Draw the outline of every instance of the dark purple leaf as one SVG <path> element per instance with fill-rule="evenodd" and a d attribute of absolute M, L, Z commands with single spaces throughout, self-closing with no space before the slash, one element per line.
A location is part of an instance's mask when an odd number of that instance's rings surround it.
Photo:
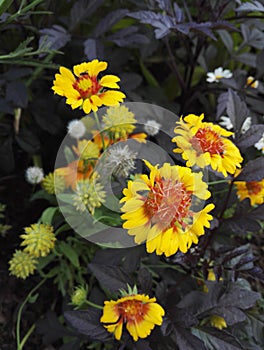
<path fill-rule="evenodd" d="M 264 133 L 264 125 L 262 124 L 254 124 L 256 125 L 252 125 L 249 130 L 239 138 L 237 145 L 240 148 L 247 148 L 254 145 L 257 141 L 258 142 Z"/>
<path fill-rule="evenodd" d="M 232 37 L 228 32 L 227 30 L 218 30 L 218 33 L 223 43 L 227 49 L 229 53 L 232 53 L 233 49 L 233 41 Z"/>
<path fill-rule="evenodd" d="M 263 65 L 264 59 L 264 49 L 259 53 L 258 54 L 256 60 L 256 65 L 258 76 L 261 76 L 264 72 L 264 63 Z"/>
<path fill-rule="evenodd" d="M 11 102 L 7 102 L 7 100 L 5 99 L 0 97 L 0 112 L 7 114 L 14 115 L 14 109 L 11 104 Z"/>
<path fill-rule="evenodd" d="M 123 73 L 125 74 L 120 74 L 121 82 L 120 81 L 121 90 L 130 91 L 135 89 L 141 84 L 142 80 L 142 76 L 136 73 Z"/>
<path fill-rule="evenodd" d="M 9 83 L 8 83 L 6 87 L 6 97 L 7 101 L 10 101 L 17 109 L 17 107 L 22 108 L 26 108 L 28 103 L 28 96 L 27 89 L 25 85 L 22 81 L 13 81 Z"/>
<path fill-rule="evenodd" d="M 142 34 L 134 34 L 121 39 L 112 39 L 113 42 L 117 45 L 121 47 L 129 47 L 134 48 L 132 47 L 137 47 L 140 45 L 145 45 L 149 43 L 149 38 Z"/>
<path fill-rule="evenodd" d="M 21 129 L 19 133 L 15 138 L 20 147 L 26 152 L 33 155 L 34 154 L 38 153 L 40 149 L 40 143 L 38 137 L 30 131 L 26 129 Z"/>
<path fill-rule="evenodd" d="M 219 20 L 216 22 L 212 22 L 212 28 L 215 29 L 224 29 L 232 31 L 238 31 L 236 32 L 240 31 L 231 23 L 227 21 L 223 20 Z"/>
<path fill-rule="evenodd" d="M 124 269 L 120 267 L 108 265 L 103 265 L 90 263 L 88 266 L 91 271 L 95 276 L 99 282 L 102 286 L 103 287 L 108 289 L 113 292 L 115 292 L 119 290 L 120 289 L 127 289 L 127 284 L 132 285 L 131 281 L 132 282 L 130 277 Z"/>
<path fill-rule="evenodd" d="M 245 102 L 241 100 L 237 93 L 235 92 L 231 89 L 229 89 L 228 92 L 228 98 L 226 111 L 233 125 L 235 132 L 239 132 L 245 120 L 250 114 Z"/>
<path fill-rule="evenodd" d="M 150 272 L 145 268 L 141 268 L 138 273 L 138 285 L 141 291 L 145 294 L 150 294 L 152 289 L 152 276 Z"/>
<path fill-rule="evenodd" d="M 80 23 L 86 18 L 90 17 L 104 2 L 104 0 L 79 0 L 74 2 L 70 12 L 70 30 L 72 30 Z"/>
<path fill-rule="evenodd" d="M 256 220 L 263 220 L 264 216 L 264 204 L 261 205 L 251 211 L 249 215 L 251 219 L 252 218 Z"/>
<path fill-rule="evenodd" d="M 171 10 L 171 4 L 170 0 L 155 0 L 158 5 L 160 9 L 166 12 L 170 12 Z"/>
<path fill-rule="evenodd" d="M 86 39 L 83 44 L 84 46 L 84 52 L 88 60 L 99 59 L 104 59 L 104 48 L 103 44 L 99 40 L 91 38 Z"/>
<path fill-rule="evenodd" d="M 232 283 L 224 295 L 220 298 L 219 302 L 219 306 L 230 307 L 235 307 L 244 310 L 254 306 L 256 302 L 260 297 L 260 294 L 256 292 L 245 289 L 242 288 L 234 283 Z"/>
<path fill-rule="evenodd" d="M 177 23 L 179 23 L 183 22 L 185 17 L 184 18 L 184 13 L 179 6 L 175 3 L 173 5 L 174 9 L 175 17 Z"/>
<path fill-rule="evenodd" d="M 92 339 L 96 340 L 105 341 L 110 339 L 110 335 L 99 321 L 100 313 L 95 312 L 91 309 L 83 311 L 66 311 L 64 314 L 65 319 L 70 323 L 70 325 L 80 333 L 85 335 Z"/>
<path fill-rule="evenodd" d="M 250 12 L 256 12 L 254 11 L 260 12 L 264 12 L 264 6 L 258 1 L 254 0 L 251 2 L 247 2 L 240 5 L 236 10 L 236 11 L 241 12 L 241 11 Z"/>
<path fill-rule="evenodd" d="M 190 30 L 199 32 L 205 35 L 210 37 L 211 39 L 216 40 L 218 40 L 217 39 L 213 33 L 211 29 L 212 28 L 212 24 L 211 22 L 207 22 L 201 23 L 190 22 L 189 24 L 190 26 Z"/>
<path fill-rule="evenodd" d="M 51 50 L 58 50 L 65 46 L 71 39 L 71 35 L 61 26 L 57 25 L 53 25 L 52 28 L 45 28 L 40 30 L 40 34 L 41 34 L 39 41 L 39 48 L 44 47 L 45 47 Z"/>
<path fill-rule="evenodd" d="M 227 93 L 229 92 L 224 92 L 219 95 L 217 102 L 217 119 L 219 119 L 223 114 L 226 109 L 228 101 L 229 94 Z"/>
<path fill-rule="evenodd" d="M 178 327 L 174 327 L 174 335 L 175 341 L 179 348 L 179 349 L 190 350 L 198 350 L 196 349 L 202 350 L 206 350 L 206 348 L 204 342 L 189 331 L 186 329 L 176 326 Z"/>
<path fill-rule="evenodd" d="M 256 54 L 250 53 L 251 52 L 247 52 L 240 54 L 236 56 L 235 55 L 235 59 L 239 61 L 240 62 L 244 63 L 245 65 L 250 66 L 256 68 Z"/>
<path fill-rule="evenodd" d="M 14 170 L 15 166 L 15 161 L 13 153 L 13 141 L 11 137 L 10 137 L 3 142 L 1 142 L 0 153 L 0 171 L 5 174 L 8 174 Z"/>
<path fill-rule="evenodd" d="M 12 67 L 14 68 L 11 68 L 2 75 L 6 78 L 6 80 L 10 81 L 20 79 L 24 77 L 29 76 L 31 73 L 32 75 L 32 70 L 33 69 L 24 67 L 25 68 Z"/>
<path fill-rule="evenodd" d="M 139 339 L 134 345 L 133 350 L 152 350 L 148 341 L 141 339 Z"/>
<path fill-rule="evenodd" d="M 109 31 L 115 24 L 128 14 L 129 11 L 126 9 L 118 9 L 116 10 L 111 12 L 101 19 L 97 25 L 94 30 L 94 34 L 95 38 L 97 38 Z"/>
<path fill-rule="evenodd" d="M 264 41 L 263 32 L 256 28 L 249 27 L 249 26 L 245 24 L 241 24 L 241 31 L 243 36 L 244 42 L 243 44 L 247 44 L 255 48 L 259 49 L 263 49 L 264 45 Z"/>
<path fill-rule="evenodd" d="M 264 281 L 264 274 L 263 270 L 259 267 L 255 266 L 255 267 L 251 269 L 246 271 L 249 274 L 255 278 L 260 279 L 258 280 Z"/>
<path fill-rule="evenodd" d="M 248 181 L 246 182 L 255 181 L 259 181 L 263 180 L 264 176 L 264 157 L 259 157 L 255 159 L 248 162 L 235 180 L 238 181 Z"/>

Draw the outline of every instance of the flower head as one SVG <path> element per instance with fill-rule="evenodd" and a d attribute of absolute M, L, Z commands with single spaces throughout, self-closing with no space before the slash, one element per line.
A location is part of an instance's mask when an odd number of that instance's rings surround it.
<path fill-rule="evenodd" d="M 124 106 L 115 106 L 107 109 L 105 114 L 102 119 L 105 127 L 114 139 L 127 138 L 128 134 L 132 133 L 136 126 L 135 125 L 137 121 L 136 120 L 133 113 L 126 107 Z"/>
<path fill-rule="evenodd" d="M 176 153 L 181 153 L 184 160 L 187 160 L 186 165 L 190 167 L 197 165 L 202 168 L 208 165 L 211 165 L 212 169 L 222 173 L 227 177 L 227 172 L 233 174 L 235 173 L 237 167 L 240 168 L 240 164 L 243 160 L 239 150 L 228 137 L 234 134 L 212 123 L 203 122 L 204 115 L 198 116 L 191 114 L 182 119 L 175 124 L 178 124 L 175 129 L 176 136 L 172 140 L 179 146 L 173 151 Z"/>
<path fill-rule="evenodd" d="M 252 76 L 248 76 L 247 78 L 246 85 L 252 87 L 250 88 L 254 88 L 257 89 L 259 84 L 259 81 L 258 80 L 254 80 L 256 79 Z"/>
<path fill-rule="evenodd" d="M 105 162 L 103 166 L 105 171 L 116 176 L 127 177 L 131 171 L 135 168 L 135 160 L 137 156 L 136 152 L 131 151 L 127 145 L 123 146 L 119 145 L 114 145 L 114 146 L 110 148 L 106 155 Z"/>
<path fill-rule="evenodd" d="M 76 154 L 83 160 L 95 160 L 99 157 L 100 151 L 100 149 L 98 145 L 94 142 L 93 141 L 84 139 L 85 140 L 79 140 L 78 143 L 78 147 L 73 146 L 73 148 Z"/>
<path fill-rule="evenodd" d="M 158 166 L 153 166 L 149 163 L 145 162 L 150 170 L 150 176 L 144 175 L 128 182 L 128 187 L 123 190 L 124 197 L 120 200 L 125 203 L 121 210 L 125 213 L 121 216 L 124 221 L 123 227 L 128 230 L 129 235 L 135 236 L 135 242 L 139 244 L 146 241 L 146 246 L 147 252 L 151 253 L 155 251 L 159 255 L 164 254 L 167 256 L 173 255 L 179 250 L 184 253 L 191 247 L 192 243 L 198 243 L 198 237 L 204 234 L 204 227 L 210 227 L 209 221 L 212 220 L 212 216 L 208 213 L 214 208 L 214 204 L 208 204 L 203 210 L 197 210 L 200 200 L 204 200 L 209 198 L 211 194 L 207 189 L 207 184 L 202 181 L 202 173 L 193 173 L 189 168 L 177 166 L 172 166 L 166 162 L 159 170 Z"/>
<path fill-rule="evenodd" d="M 76 287 L 71 297 L 71 303 L 76 306 L 78 307 L 83 305 L 87 299 L 87 295 L 88 291 L 87 286 L 78 286 L 80 287 Z"/>
<path fill-rule="evenodd" d="M 148 120 L 144 126 L 144 129 L 148 135 L 153 136 L 157 135 L 158 134 L 161 127 L 161 124 L 160 124 L 154 120 Z"/>
<path fill-rule="evenodd" d="M 103 185 L 99 181 L 99 174 L 94 173 L 92 177 L 90 178 L 78 181 L 76 187 L 76 194 L 73 195 L 73 203 L 77 210 L 83 212 L 87 210 L 93 215 L 96 208 L 100 207 L 105 200 L 106 193 L 103 189 Z"/>
<path fill-rule="evenodd" d="M 59 175 L 54 172 L 55 173 L 50 173 L 44 177 L 44 178 L 41 185 L 46 192 L 50 194 L 60 193 L 63 192 L 66 186 L 65 181 L 63 177 Z"/>
<path fill-rule="evenodd" d="M 98 78 L 98 74 L 107 68 L 107 62 L 99 61 L 96 59 L 89 62 L 84 62 L 73 67 L 73 73 L 68 69 L 64 67 L 60 67 L 60 73 L 55 75 L 55 79 L 52 84 L 54 84 L 52 88 L 56 94 L 66 97 L 66 103 L 70 105 L 74 109 L 81 107 L 87 114 L 93 111 L 97 111 L 102 105 L 111 106 L 119 104 L 126 97 L 125 94 L 119 91 L 111 90 L 106 89 L 120 89 L 119 85 L 117 84 L 120 80 L 116 75 L 106 75 L 99 79 Z"/>
<path fill-rule="evenodd" d="M 50 251 L 54 248 L 56 238 L 53 231 L 53 227 L 45 224 L 41 224 L 37 223 L 38 224 L 32 224 L 31 226 L 24 229 L 25 233 L 20 236 L 23 240 L 20 246 L 25 246 L 24 251 L 30 255 L 36 257 L 44 257 L 48 255 Z"/>
<path fill-rule="evenodd" d="M 224 329 L 222 328 L 227 328 L 227 325 L 225 319 L 222 317 L 217 315 L 213 315 L 211 316 L 210 317 L 210 322 L 211 326 L 219 329 L 220 330 Z"/>
<path fill-rule="evenodd" d="M 79 120 L 76 119 L 69 122 L 67 127 L 69 135 L 74 138 L 77 139 L 78 139 L 84 136 L 85 132 L 86 132 L 86 128 L 83 122 L 80 120 Z"/>
<path fill-rule="evenodd" d="M 217 82 L 217 83 L 223 78 L 231 78 L 232 76 L 232 72 L 230 70 L 226 69 L 225 70 L 221 67 L 219 67 L 215 69 L 214 72 L 209 72 L 207 73 L 207 77 L 206 81 L 210 83 Z"/>
<path fill-rule="evenodd" d="M 245 198 L 249 198 L 252 206 L 257 204 L 261 205 L 264 201 L 264 179 L 261 181 L 252 181 L 248 182 L 238 181 L 234 182 L 235 185 L 237 190 L 237 195 L 238 197 L 241 201 L 245 199 Z"/>
<path fill-rule="evenodd" d="M 156 302 L 156 298 L 151 298 L 147 295 L 141 294 L 131 294 L 133 295 L 128 295 L 121 298 L 116 301 L 113 300 L 104 302 L 103 314 L 100 320 L 104 325 L 108 332 L 113 333 L 116 339 L 120 341 L 122 334 L 124 324 L 127 330 L 135 342 L 140 338 L 146 338 L 157 324 L 159 327 L 162 323 L 162 318 L 165 313 L 163 308 Z"/>
<path fill-rule="evenodd" d="M 263 155 L 264 153 L 264 132 L 261 138 L 260 138 L 258 142 L 253 145 L 257 148 L 257 149 L 262 151 Z"/>
<path fill-rule="evenodd" d="M 33 274 L 36 267 L 37 261 L 35 258 L 24 251 L 16 250 L 12 258 L 9 262 L 10 266 L 9 268 L 10 274 L 15 276 L 19 278 L 25 279 L 31 274 Z"/>
<path fill-rule="evenodd" d="M 36 166 L 32 166 L 32 167 L 27 168 L 25 175 L 27 182 L 31 184 L 36 184 L 40 183 L 43 179 L 44 175 L 44 173 L 42 168 Z"/>

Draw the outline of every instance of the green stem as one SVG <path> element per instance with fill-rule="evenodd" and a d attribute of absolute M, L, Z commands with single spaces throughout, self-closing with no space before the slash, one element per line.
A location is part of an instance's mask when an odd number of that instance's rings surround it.
<path fill-rule="evenodd" d="M 222 183 L 226 183 L 230 181 L 231 180 L 218 180 L 216 181 L 209 182 L 206 184 L 211 185 L 213 185 Z"/>
<path fill-rule="evenodd" d="M 20 330 L 21 320 L 23 309 L 30 298 L 36 291 L 46 280 L 44 279 L 42 280 L 41 280 L 39 284 L 34 287 L 29 293 L 19 308 L 17 317 L 16 328 L 17 348 L 17 350 L 22 350 L 27 340 L 34 330 L 35 326 L 36 325 L 32 325 L 22 340 L 21 342 L 20 339 Z"/>
<path fill-rule="evenodd" d="M 103 309 L 103 307 L 88 300 L 86 300 L 85 303 L 86 304 L 93 307 L 98 309 L 101 310 Z"/>
<path fill-rule="evenodd" d="M 94 112 L 94 116 L 98 130 L 100 133 L 101 138 L 102 142 L 103 150 L 105 150 L 105 145 L 103 132 L 101 131 L 101 127 L 97 113 L 97 112 L 94 111 L 93 114 Z"/>

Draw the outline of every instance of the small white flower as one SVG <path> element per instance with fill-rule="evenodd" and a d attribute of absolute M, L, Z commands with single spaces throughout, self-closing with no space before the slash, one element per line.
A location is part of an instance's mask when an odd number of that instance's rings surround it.
<path fill-rule="evenodd" d="M 264 132 L 263 134 L 259 141 L 253 145 L 259 150 L 262 150 L 263 155 L 264 153 Z"/>
<path fill-rule="evenodd" d="M 29 182 L 31 184 L 36 184 L 40 183 L 43 179 L 44 177 L 44 173 L 42 169 L 42 168 L 35 166 L 31 167 L 30 167 L 26 170 L 25 177 L 28 183 Z"/>
<path fill-rule="evenodd" d="M 233 125 L 229 117 L 225 116 L 223 116 L 219 119 L 223 120 L 219 122 L 220 125 L 224 127 L 228 130 L 231 130 L 233 127 Z M 251 121 L 251 117 L 247 117 L 243 123 L 241 129 L 241 133 L 244 134 L 250 128 L 252 120 Z"/>
<path fill-rule="evenodd" d="M 231 78 L 232 76 L 232 72 L 226 68 L 224 71 L 222 67 L 219 67 L 215 69 L 214 72 L 209 72 L 207 73 L 207 77 L 206 81 L 210 83 L 217 82 L 218 82 L 223 78 Z"/>
<path fill-rule="evenodd" d="M 108 174 L 111 173 L 114 175 L 124 177 L 126 178 L 129 174 L 135 167 L 135 160 L 137 156 L 137 153 L 130 150 L 128 146 L 126 145 L 123 147 L 119 145 L 112 147 L 108 152 L 105 163 L 105 169 L 109 170 L 108 171 Z"/>
<path fill-rule="evenodd" d="M 154 120 L 148 120 L 144 126 L 144 129 L 148 135 L 152 136 L 156 136 L 154 135 L 158 134 L 159 130 L 160 130 L 161 124 L 160 124 Z"/>
<path fill-rule="evenodd" d="M 247 79 L 246 85 L 251 87 L 252 88 L 253 88 L 257 89 L 259 84 L 259 81 L 258 80 L 254 80 L 256 79 L 252 76 L 248 76 Z"/>
<path fill-rule="evenodd" d="M 67 127 L 69 135 L 74 138 L 77 139 L 78 139 L 84 136 L 85 132 L 86 132 L 86 128 L 83 122 L 79 120 L 76 119 L 69 122 Z"/>

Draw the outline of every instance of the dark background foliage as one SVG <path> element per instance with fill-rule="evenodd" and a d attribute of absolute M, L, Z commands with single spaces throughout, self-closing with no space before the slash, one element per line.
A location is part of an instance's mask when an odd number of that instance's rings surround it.
<path fill-rule="evenodd" d="M 224 114 L 229 116 L 235 131 L 235 141 L 244 156 L 244 168 L 238 179 L 242 181 L 258 181 L 263 179 L 263 157 L 253 146 L 263 134 L 264 89 L 262 84 L 264 71 L 263 0 L 256 1 L 204 0 L 189 1 L 151 0 L 146 1 L 126 0 L 92 0 L 62 1 L 36 0 L 32 1 L 4 1 L 0 2 L 0 188 L 1 202 L 6 204 L 4 223 L 13 226 L 6 235 L 1 237 L 1 282 L 0 349 L 15 349 L 14 330 L 18 305 L 39 280 L 38 275 L 23 281 L 8 277 L 8 261 L 19 244 L 19 235 L 24 227 L 36 222 L 46 207 L 57 205 L 53 198 L 32 197 L 32 187 L 25 182 L 25 169 L 33 164 L 43 167 L 45 174 L 53 170 L 57 151 L 65 135 L 68 121 L 83 116 L 80 111 L 72 111 L 60 97 L 53 95 L 51 88 L 54 75 L 61 65 L 68 67 L 92 59 L 106 60 L 109 64 L 109 74 L 117 74 L 121 79 L 121 89 L 127 94 L 127 101 L 147 102 L 162 106 L 180 115 L 205 113 L 207 120 L 215 122 Z M 55 262 L 47 272 L 43 262 L 43 272 L 50 277 L 40 291 L 37 301 L 26 308 L 22 324 L 23 333 L 36 321 L 38 330 L 30 338 L 25 349 L 84 349 L 88 344 L 90 349 L 132 349 L 139 350 L 158 349 L 263 350 L 263 300 L 259 297 L 263 290 L 263 205 L 252 208 L 247 200 L 238 204 L 231 184 L 229 192 L 213 198 L 216 205 L 215 218 L 210 233 L 202 237 L 199 245 L 186 254 L 179 253 L 169 258 L 147 256 L 143 247 L 124 250 L 107 249 L 101 250 L 96 247 L 80 248 L 81 244 L 66 239 L 74 233 L 69 230 L 62 233 L 65 240 L 76 253 L 61 248 L 66 257 L 58 268 Z M 126 333 L 121 343 L 115 343 L 99 322 L 100 314 L 94 309 L 74 311 L 68 304 L 70 288 L 78 279 L 69 280 L 80 267 L 89 287 L 89 300 L 102 305 L 104 300 L 117 297 L 119 288 L 126 288 L 127 283 L 138 285 L 140 292 L 156 296 L 158 301 L 166 310 L 166 317 L 161 328 L 154 331 L 149 338 L 133 343 Z M 227 67 L 233 71 L 232 79 L 222 79 L 221 84 L 207 84 L 206 73 L 220 66 Z M 229 327 L 221 332 L 204 320 L 215 314 L 224 315 Z M 209 292 L 204 294 L 198 281 L 205 280 L 212 265 L 217 281 L 206 282 Z M 258 90 L 246 86 L 246 79 L 250 74 L 260 81 Z M 252 119 L 252 126 L 244 135 L 240 127 L 249 115 Z M 58 212 L 51 220 L 56 229 L 62 225 L 63 219 Z M 166 137 L 154 141 L 167 148 Z M 227 185 L 219 184 L 213 189 L 220 192 Z M 211 182 L 219 178 L 213 171 L 210 175 Z"/>

